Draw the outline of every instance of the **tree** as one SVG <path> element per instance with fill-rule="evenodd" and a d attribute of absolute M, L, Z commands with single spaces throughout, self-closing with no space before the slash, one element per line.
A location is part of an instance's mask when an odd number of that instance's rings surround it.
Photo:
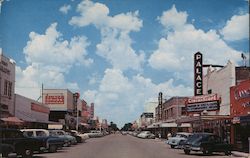
<path fill-rule="evenodd" d="M 109 127 L 109 129 L 115 131 L 119 130 L 119 129 L 116 124 L 111 121 Z"/>
<path fill-rule="evenodd" d="M 128 123 L 124 124 L 124 125 L 122 129 L 124 131 L 130 131 L 132 129 L 132 125 L 134 124 L 131 123 Z"/>

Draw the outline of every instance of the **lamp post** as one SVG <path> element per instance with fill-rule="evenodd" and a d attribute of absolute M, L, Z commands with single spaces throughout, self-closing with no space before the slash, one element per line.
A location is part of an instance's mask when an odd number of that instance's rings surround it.
<path fill-rule="evenodd" d="M 74 108 L 75 112 L 74 112 L 76 116 L 76 129 L 78 132 L 78 123 L 79 125 L 78 118 L 78 109 L 77 100 L 79 99 L 80 95 L 80 94 L 76 92 L 76 93 L 73 94 L 74 104 Z"/>

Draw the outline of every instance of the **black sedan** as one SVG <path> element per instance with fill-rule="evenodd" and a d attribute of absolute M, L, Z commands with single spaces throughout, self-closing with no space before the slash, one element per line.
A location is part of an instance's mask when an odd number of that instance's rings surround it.
<path fill-rule="evenodd" d="M 223 152 L 227 155 L 229 155 L 231 154 L 232 146 L 229 144 L 223 141 L 222 140 L 219 136 L 209 133 L 196 133 L 189 137 L 183 146 L 185 154 L 190 154 L 190 151 L 200 152 L 199 151 L 203 152 L 203 154 L 211 154 L 214 152 Z"/>

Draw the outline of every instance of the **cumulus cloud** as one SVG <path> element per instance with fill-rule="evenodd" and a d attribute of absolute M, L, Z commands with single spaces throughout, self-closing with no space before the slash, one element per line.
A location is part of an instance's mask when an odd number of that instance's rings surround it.
<path fill-rule="evenodd" d="M 192 75 L 190 75 L 193 69 L 193 54 L 199 51 L 204 54 L 204 63 L 209 64 L 214 64 L 225 65 L 228 60 L 232 60 L 236 62 L 240 60 L 240 56 L 241 52 L 235 50 L 226 44 L 220 37 L 215 30 L 210 30 L 206 32 L 200 29 L 196 29 L 192 24 L 187 24 L 187 18 L 188 16 L 186 12 L 178 12 L 174 5 L 170 10 L 163 12 L 162 16 L 158 18 L 160 22 L 166 29 L 171 31 L 167 32 L 167 36 L 161 38 L 158 43 L 158 48 L 151 55 L 148 61 L 151 66 L 156 69 L 160 69 L 165 70 L 169 72 L 174 72 L 180 78 L 185 79 L 185 81 L 187 77 L 191 77 L 186 80 L 192 81 Z"/>
<path fill-rule="evenodd" d="M 144 62 L 145 58 L 143 53 L 137 53 L 132 47 L 132 41 L 129 35 L 130 31 L 139 31 L 142 26 L 142 20 L 138 19 L 139 13 L 138 11 L 133 12 L 123 13 L 113 16 L 109 16 L 109 9 L 106 5 L 99 3 L 94 3 L 88 0 L 85 0 L 80 3 L 77 8 L 77 12 L 79 12 L 81 16 L 75 16 L 70 19 L 69 24 L 74 25 L 80 27 L 82 27 L 93 24 L 101 33 L 101 43 L 97 44 L 97 54 L 102 57 L 106 59 L 110 63 L 111 63 L 113 67 L 119 69 L 124 70 L 128 69 L 141 70 L 141 66 Z"/>
<path fill-rule="evenodd" d="M 187 15 L 188 16 L 186 12 L 177 12 L 175 5 L 173 5 L 171 9 L 167 11 L 164 11 L 162 15 L 162 16 L 157 18 L 161 24 L 166 28 L 164 29 L 170 30 L 175 29 L 173 30 L 178 30 L 183 29 L 183 27 L 186 23 L 187 19 Z"/>
<path fill-rule="evenodd" d="M 126 77 L 122 71 L 118 69 L 106 69 L 105 73 L 101 82 L 99 86 L 98 90 L 89 90 L 84 92 L 84 98 L 86 98 L 87 102 L 95 102 L 98 116 L 107 118 L 116 122 L 120 125 L 125 122 L 129 120 L 134 120 L 140 115 L 144 108 L 145 103 L 153 100 L 151 99 L 157 98 L 159 92 L 162 91 L 165 95 L 178 96 L 187 96 L 192 95 L 193 92 L 191 87 L 189 87 L 182 85 L 175 86 L 173 78 L 167 81 L 159 84 L 155 84 L 150 78 L 146 78 L 139 74 L 131 77 L 131 78 Z"/>
<path fill-rule="evenodd" d="M 63 5 L 64 6 L 60 7 L 59 11 L 63 13 L 63 14 L 67 14 L 70 9 L 71 9 L 71 5 L 65 5 L 67 4 Z"/>
<path fill-rule="evenodd" d="M 225 26 L 220 32 L 223 36 L 225 40 L 231 41 L 242 40 L 240 39 L 245 39 L 249 38 L 249 14 L 246 14 L 242 15 L 235 15 L 229 20 L 227 22 Z"/>
<path fill-rule="evenodd" d="M 44 34 L 39 34 L 32 31 L 29 35 L 30 39 L 27 43 L 23 50 L 25 57 L 28 66 L 22 70 L 19 66 L 16 71 L 17 77 L 16 82 L 17 88 L 16 87 L 17 93 L 36 99 L 35 95 L 41 95 L 37 93 L 30 92 L 24 87 L 38 89 L 43 82 L 46 87 L 53 88 L 60 88 L 79 89 L 77 83 L 73 82 L 66 82 L 64 77 L 69 71 L 76 63 L 80 63 L 86 67 L 94 61 L 85 57 L 88 55 L 86 49 L 89 44 L 87 41 L 86 37 L 74 37 L 69 41 L 62 39 L 62 34 L 56 30 L 57 23 L 52 23 L 47 29 Z M 23 92 L 26 91 L 26 93 Z"/>

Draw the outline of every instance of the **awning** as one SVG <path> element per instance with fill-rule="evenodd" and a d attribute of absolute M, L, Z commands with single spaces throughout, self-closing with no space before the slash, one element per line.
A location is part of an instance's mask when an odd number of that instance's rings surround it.
<path fill-rule="evenodd" d="M 191 127 L 191 124 L 189 123 L 182 123 L 178 125 L 174 122 L 170 122 L 172 123 L 163 123 L 162 122 L 161 127 L 168 127 L 172 128 L 170 127 L 177 128 L 177 127 L 180 128 L 178 127 L 182 128 L 186 128 Z"/>
<path fill-rule="evenodd" d="M 158 123 L 154 123 L 152 124 L 147 126 L 147 128 L 150 128 L 148 129 L 153 128 L 159 128 L 160 126 L 160 122 L 156 122 Z"/>
<path fill-rule="evenodd" d="M 9 117 L 5 118 L 2 118 L 0 119 L 8 124 L 20 125 L 24 123 L 25 122 L 16 117 Z"/>
<path fill-rule="evenodd" d="M 164 127 L 177 127 L 177 124 L 173 122 L 171 123 L 163 123 L 159 126 Z"/>

